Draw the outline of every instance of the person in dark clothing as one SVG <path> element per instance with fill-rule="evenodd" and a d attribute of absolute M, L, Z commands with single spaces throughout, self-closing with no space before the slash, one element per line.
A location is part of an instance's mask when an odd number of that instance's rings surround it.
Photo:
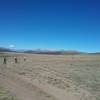
<path fill-rule="evenodd" d="M 7 60 L 5 56 L 4 59 L 3 64 L 6 64 L 7 62 Z"/>
<path fill-rule="evenodd" d="M 15 63 L 18 63 L 18 60 L 16 56 L 15 59 Z"/>

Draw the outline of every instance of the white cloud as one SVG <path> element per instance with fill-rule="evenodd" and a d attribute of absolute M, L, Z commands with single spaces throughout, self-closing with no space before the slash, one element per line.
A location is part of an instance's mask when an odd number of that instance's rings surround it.
<path fill-rule="evenodd" d="M 12 44 L 11 45 L 10 43 L 9 48 L 14 48 L 16 46 Z"/>

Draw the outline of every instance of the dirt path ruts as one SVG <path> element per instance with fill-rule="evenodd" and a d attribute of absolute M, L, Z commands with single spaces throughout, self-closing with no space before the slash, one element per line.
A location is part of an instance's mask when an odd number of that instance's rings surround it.
<path fill-rule="evenodd" d="M 14 73 L 5 66 L 0 66 L 0 70 L 2 74 L 0 77 L 0 80 L 5 87 L 10 90 L 10 92 L 14 94 L 18 99 L 19 100 L 79 100 L 79 98 L 77 98 L 72 94 L 66 92 L 55 87 L 51 86 L 47 84 L 42 84 L 38 82 L 40 81 L 36 80 L 32 81 L 29 79 L 25 77 L 21 76 L 16 73 Z"/>
<path fill-rule="evenodd" d="M 20 100 L 58 100 L 56 98 L 46 93 L 39 88 L 21 79 L 19 78 L 21 77 L 16 77 L 18 76 L 13 73 L 8 71 L 10 70 L 6 70 L 5 66 L 0 66 L 0 74 L 1 72 L 0 79 L 0 83 L 12 93 L 14 94 L 12 95 L 16 95 L 17 99 Z"/>

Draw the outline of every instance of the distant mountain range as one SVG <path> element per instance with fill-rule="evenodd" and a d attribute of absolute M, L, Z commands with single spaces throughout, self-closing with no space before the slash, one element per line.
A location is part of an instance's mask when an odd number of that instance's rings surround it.
<path fill-rule="evenodd" d="M 11 52 L 13 51 L 7 48 L 0 47 L 0 52 Z"/>
<path fill-rule="evenodd" d="M 64 54 L 69 55 L 82 54 L 100 54 L 100 52 L 92 53 L 78 52 L 80 51 L 71 50 L 65 51 L 67 50 L 56 50 L 42 49 L 28 50 L 14 50 L 7 48 L 0 47 L 0 52 L 13 52 L 24 53 L 37 54 L 47 54 L 52 55 L 50 54 L 59 55 L 66 55 Z"/>
<path fill-rule="evenodd" d="M 82 52 L 75 51 L 73 50 L 74 51 L 70 50 L 69 51 L 61 50 L 57 50 L 43 49 L 38 49 L 34 50 L 30 50 L 24 51 L 24 53 L 28 53 L 41 54 L 52 54 L 57 55 L 70 54 L 74 54 L 72 55 L 77 54 L 82 54 Z"/>
<path fill-rule="evenodd" d="M 97 53 L 88 53 L 90 54 L 94 55 L 92 54 L 96 55 L 100 55 L 100 52 L 95 52 Z"/>

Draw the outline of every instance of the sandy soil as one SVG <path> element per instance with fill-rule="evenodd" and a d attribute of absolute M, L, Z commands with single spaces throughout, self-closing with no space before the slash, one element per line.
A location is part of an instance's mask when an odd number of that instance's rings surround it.
<path fill-rule="evenodd" d="M 14 54 L 8 54 L 7 63 L 6 65 L 2 64 L 2 59 L 1 57 L 0 68 L 0 84 L 6 88 L 10 92 L 17 97 L 18 100 L 97 100 L 97 99 L 99 96 L 100 91 L 96 90 L 92 92 L 91 93 L 92 90 L 93 84 L 91 88 L 92 81 L 91 83 L 90 79 L 91 80 L 94 82 L 92 78 L 89 76 L 94 75 L 93 72 L 94 71 L 99 75 L 97 77 L 98 78 L 99 76 L 100 74 L 98 74 L 100 72 L 98 72 L 100 69 L 94 70 L 94 68 L 93 66 L 97 66 L 95 68 L 99 68 L 100 64 L 100 56 L 88 56 L 84 55 L 78 56 L 80 55 L 75 56 L 71 56 L 51 55 L 42 55 L 16 54 L 15 57 L 16 55 L 18 59 L 18 63 L 16 65 L 14 62 Z M 27 57 L 26 61 L 23 60 L 24 55 L 26 57 Z M 100 82 L 98 81 L 97 81 L 98 83 Z M 93 86 L 98 86 L 96 85 L 95 85 Z M 88 80 L 87 78 L 88 76 Z M 82 77 L 82 81 L 81 79 Z M 88 88 L 87 86 L 88 84 Z"/>

